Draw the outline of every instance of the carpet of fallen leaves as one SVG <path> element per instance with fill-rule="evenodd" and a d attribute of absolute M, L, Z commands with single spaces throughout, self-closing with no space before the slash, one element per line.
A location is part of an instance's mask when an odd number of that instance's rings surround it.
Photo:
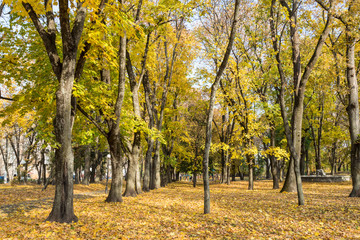
<path fill-rule="evenodd" d="M 75 212 L 79 219 L 78 223 L 66 224 L 44 222 L 51 209 L 54 189 L 52 185 L 45 191 L 41 191 L 41 187 L 33 185 L 23 186 L 14 186 L 0 185 L 0 239 L 252 239 L 360 239 L 360 198 L 348 198 L 351 187 L 351 183 L 304 183 L 306 206 L 297 207 L 297 193 L 281 193 L 277 190 L 271 190 L 271 181 L 256 181 L 254 191 L 247 190 L 247 183 L 238 181 L 229 185 L 211 184 L 211 214 L 203 215 L 203 189 L 201 184 L 194 189 L 189 182 L 173 183 L 164 188 L 141 194 L 137 197 L 124 198 L 124 203 L 105 203 L 104 184 L 94 184 L 89 186 L 75 185 L 75 198 L 74 202 Z"/>

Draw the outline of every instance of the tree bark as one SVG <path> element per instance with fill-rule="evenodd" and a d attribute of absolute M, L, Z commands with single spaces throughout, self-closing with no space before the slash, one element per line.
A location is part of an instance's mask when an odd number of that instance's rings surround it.
<path fill-rule="evenodd" d="M 127 173 L 126 188 L 125 192 L 124 193 L 124 197 L 133 197 L 137 196 L 136 185 L 136 174 L 138 166 L 137 166 L 136 162 L 137 162 L 131 154 L 127 155 L 129 158 L 129 164 Z"/>
<path fill-rule="evenodd" d="M 346 34 L 346 57 L 347 69 L 346 74 L 348 84 L 349 92 L 348 99 L 349 97 L 349 103 L 346 109 L 348 114 L 349 122 L 349 128 L 351 139 L 351 170 L 352 184 L 353 188 L 349 196 L 352 197 L 360 197 L 360 145 L 359 136 L 360 132 L 359 123 L 359 106 L 358 87 L 356 71 L 355 62 L 355 46 L 357 39 L 351 36 L 352 32 L 350 30 L 347 25 Z"/>
<path fill-rule="evenodd" d="M 161 184 L 160 167 L 160 144 L 159 140 L 156 140 L 155 143 L 155 148 L 152 167 L 152 172 L 151 177 L 152 177 L 150 189 L 156 189 L 160 188 Z"/>
<path fill-rule="evenodd" d="M 154 139 L 153 139 L 149 136 L 148 135 L 147 140 L 148 148 L 146 153 L 145 160 L 144 176 L 143 187 L 143 191 L 147 192 L 148 191 L 150 190 L 152 173 L 151 168 L 152 170 L 152 155 L 154 148 Z M 145 94 L 145 98 L 146 106 L 149 118 L 149 129 L 151 129 L 154 127 L 153 106 L 151 103 L 150 96 L 150 85 L 147 73 L 145 73 L 143 84 Z"/>
<path fill-rule="evenodd" d="M 68 56 L 65 55 L 63 65 L 60 82 L 56 95 L 56 105 L 55 130 L 56 139 L 60 146 L 56 149 L 55 154 L 56 161 L 55 164 L 55 185 L 56 183 L 55 197 L 52 210 L 46 221 L 67 222 L 77 221 L 78 219 L 75 215 L 73 209 L 73 168 L 74 170 L 73 161 L 74 161 L 71 143 L 72 130 L 71 113 L 71 96 L 74 78 L 76 52 L 74 52 Z M 70 46 L 64 46 L 65 48 Z"/>
<path fill-rule="evenodd" d="M 143 191 L 146 192 L 150 191 L 151 170 L 152 164 L 152 155 L 154 143 L 154 140 L 150 137 L 147 139 L 148 147 L 145 158 L 144 176 L 143 187 Z"/>

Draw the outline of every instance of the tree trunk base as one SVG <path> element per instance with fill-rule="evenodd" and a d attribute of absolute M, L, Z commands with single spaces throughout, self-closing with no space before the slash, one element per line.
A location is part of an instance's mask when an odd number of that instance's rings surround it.
<path fill-rule="evenodd" d="M 360 197 L 360 189 L 356 190 L 353 189 L 350 194 L 349 197 Z"/>
<path fill-rule="evenodd" d="M 150 190 L 150 188 L 142 188 L 142 191 L 145 192 L 149 192 Z"/>
<path fill-rule="evenodd" d="M 285 186 L 281 189 L 280 193 L 286 192 L 290 193 L 295 192 L 297 192 L 296 186 L 294 187 L 290 187 L 292 186 L 286 187 Z"/>
<path fill-rule="evenodd" d="M 113 202 L 123 202 L 122 197 L 118 198 L 120 197 L 108 196 L 105 201 L 106 202 L 108 203 Z"/>
<path fill-rule="evenodd" d="M 77 222 L 78 220 L 78 218 L 73 214 L 57 213 L 51 212 L 47 219 L 44 221 L 55 222 L 64 223 L 68 223 Z"/>
<path fill-rule="evenodd" d="M 123 195 L 125 197 L 136 197 L 137 195 L 137 194 L 135 190 L 126 190 Z"/>

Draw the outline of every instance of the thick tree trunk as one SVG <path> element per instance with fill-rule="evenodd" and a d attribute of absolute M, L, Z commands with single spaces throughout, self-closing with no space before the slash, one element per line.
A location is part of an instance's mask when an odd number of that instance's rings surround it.
<path fill-rule="evenodd" d="M 295 192 L 297 191 L 296 182 L 294 167 L 294 160 L 291 156 L 290 159 L 287 173 L 286 175 L 284 184 L 280 192 Z"/>
<path fill-rule="evenodd" d="M 351 171 L 352 181 L 353 187 L 351 192 L 349 196 L 352 197 L 360 197 L 360 143 L 354 143 L 356 144 L 352 144 L 351 155 Z"/>
<path fill-rule="evenodd" d="M 111 158 L 112 176 L 111 187 L 108 196 L 105 201 L 108 202 L 122 202 L 122 193 L 123 171 L 123 160 L 121 154 L 121 144 L 118 136 L 114 134 L 114 136 L 108 138 L 108 142 L 110 149 Z"/>
<path fill-rule="evenodd" d="M 129 164 L 127 174 L 126 185 L 126 189 L 124 193 L 124 197 L 133 197 L 137 196 L 136 185 L 136 175 L 138 166 L 137 161 L 138 160 L 133 158 L 135 157 L 131 155 L 128 155 L 129 159 Z"/>
<path fill-rule="evenodd" d="M 349 91 L 349 104 L 346 110 L 347 110 L 349 121 L 349 128 L 351 139 L 351 170 L 352 182 L 353 188 L 349 196 L 352 197 L 360 197 L 360 146 L 359 135 L 360 131 L 359 122 L 359 108 L 358 85 L 356 73 L 355 58 L 355 45 L 357 40 L 353 37 L 349 35 L 353 33 L 351 33 L 347 26 L 346 32 L 347 48 L 346 54 L 347 56 L 346 63 L 347 61 L 347 79 Z"/>
<path fill-rule="evenodd" d="M 62 69 L 61 77 L 58 89 L 56 93 L 56 103 L 55 132 L 56 139 L 59 145 L 55 152 L 55 183 L 56 185 L 55 196 L 52 210 L 46 221 L 67 222 L 67 223 L 78 220 L 73 211 L 73 177 L 74 161 L 71 142 L 72 134 L 71 107 L 71 97 L 74 78 L 76 51 L 69 60 L 69 56 L 64 56 L 64 61 Z"/>
<path fill-rule="evenodd" d="M 279 171 L 277 161 L 275 157 L 276 156 L 272 156 L 270 157 L 271 165 L 271 169 L 273 181 L 273 189 L 279 189 Z"/>
<path fill-rule="evenodd" d="M 154 140 L 149 137 L 147 141 L 148 145 L 148 147 L 145 158 L 144 177 L 143 186 L 143 190 L 144 192 L 148 192 L 150 189 L 151 170 L 152 155 L 154 143 Z"/>
<path fill-rule="evenodd" d="M 153 165 L 153 161 L 152 154 L 154 150 L 154 139 L 152 139 L 149 135 L 147 139 L 148 148 L 146 153 L 145 162 L 144 176 L 143 187 L 143 191 L 148 192 L 151 188 L 151 186 L 154 186 L 153 180 L 153 173 L 152 169 Z M 149 118 L 149 129 L 152 129 L 154 125 L 153 106 L 151 102 L 150 96 L 151 92 L 150 85 L 147 72 L 146 71 L 144 77 L 143 81 L 143 85 L 145 94 L 145 98 L 146 106 Z"/>
<path fill-rule="evenodd" d="M 193 186 L 195 189 L 197 182 L 197 174 L 195 171 L 193 174 Z"/>
<path fill-rule="evenodd" d="M 141 178 L 141 171 L 139 165 L 139 160 L 138 163 L 136 170 L 137 168 L 136 173 L 136 188 L 137 194 L 141 194 L 142 193 Z"/>
<path fill-rule="evenodd" d="M 155 151 L 153 160 L 152 173 L 151 175 L 152 179 L 152 184 L 150 187 L 150 189 L 157 189 L 161 187 L 161 183 L 160 168 L 160 144 L 159 140 L 156 140 L 155 147 Z"/>
<path fill-rule="evenodd" d="M 82 183 L 85 185 L 89 185 L 90 179 L 90 169 L 91 151 L 91 146 L 89 145 L 87 145 L 85 150 L 84 163 L 84 177 Z"/>

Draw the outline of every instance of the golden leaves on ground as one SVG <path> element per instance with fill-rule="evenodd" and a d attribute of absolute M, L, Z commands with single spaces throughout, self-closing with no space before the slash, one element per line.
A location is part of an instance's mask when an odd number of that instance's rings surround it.
<path fill-rule="evenodd" d="M 50 211 L 52 202 L 48 200 L 52 195 L 52 191 L 41 192 L 40 187 L 30 186 L 0 187 L 1 193 L 8 191 L 18 202 L 22 199 L 24 203 L 16 205 L 16 211 L 4 212 L 4 206 L 14 204 L 9 198 L 0 194 L 1 203 L 0 210 L 0 238 L 5 239 L 156 239 L 270 239 L 283 239 L 287 238 L 300 239 L 327 239 L 360 238 L 360 227 L 359 223 L 360 209 L 360 199 L 347 197 L 352 187 L 349 183 L 304 183 L 306 206 L 297 207 L 296 193 L 281 193 L 277 190 L 271 190 L 272 183 L 268 181 L 256 182 L 256 190 L 252 191 L 246 190 L 247 182 L 236 182 L 229 185 L 211 185 L 211 214 L 203 215 L 203 191 L 202 186 L 193 189 L 189 182 L 174 183 L 168 187 L 141 194 L 135 198 L 124 198 L 124 203 L 105 203 L 104 185 L 98 184 L 87 186 L 75 185 L 75 213 L 79 218 L 79 223 L 65 224 L 43 222 Z M 22 191 L 27 192 L 32 200 L 17 196 Z M 40 196 L 37 201 L 32 201 L 35 196 Z"/>

